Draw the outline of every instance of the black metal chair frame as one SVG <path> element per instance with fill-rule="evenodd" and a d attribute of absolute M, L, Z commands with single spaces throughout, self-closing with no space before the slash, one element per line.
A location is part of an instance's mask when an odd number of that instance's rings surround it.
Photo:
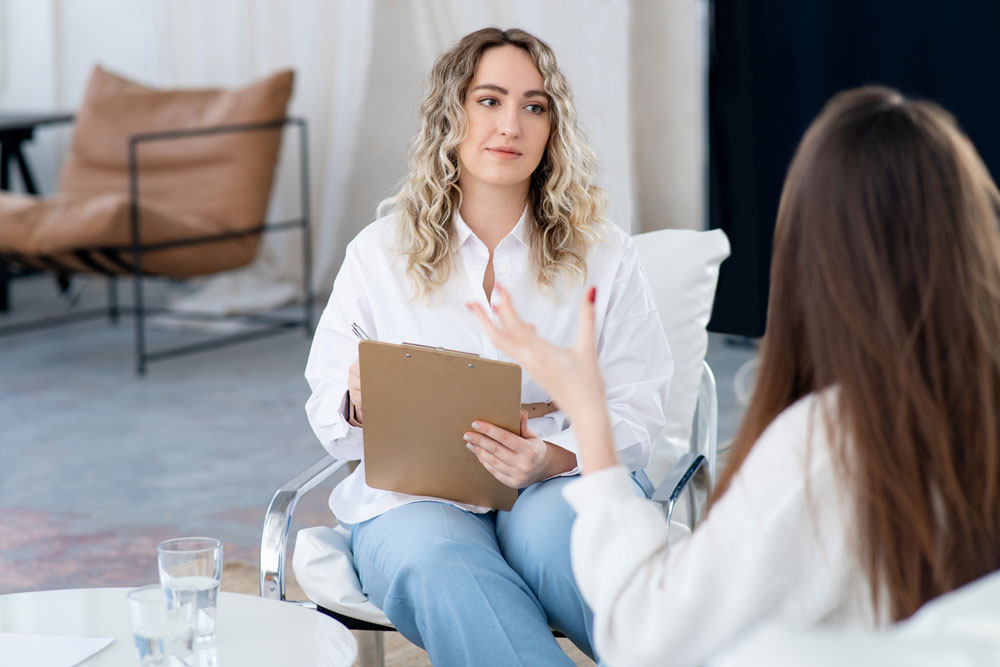
<path fill-rule="evenodd" d="M 150 362 L 259 338 L 302 327 L 309 337 L 312 332 L 312 255 L 309 204 L 309 177 L 307 123 L 304 118 L 285 118 L 272 121 L 154 132 L 133 135 L 128 138 L 128 169 L 130 201 L 130 219 L 132 240 L 130 244 L 82 248 L 75 252 L 77 259 L 108 278 L 108 304 L 106 308 L 88 309 L 0 327 L 0 336 L 14 335 L 106 316 L 115 324 L 122 314 L 135 316 L 136 373 L 144 376 Z M 299 217 L 276 222 L 267 222 L 242 230 L 211 234 L 171 241 L 143 244 L 140 235 L 140 175 L 138 165 L 139 146 L 150 143 L 202 136 L 281 129 L 290 125 L 298 128 L 301 212 Z M 262 314 L 227 316 L 181 311 L 145 304 L 143 278 L 163 277 L 144 270 L 142 264 L 143 254 L 173 248 L 208 243 L 257 234 L 300 229 L 302 234 L 304 307 L 302 318 Z M 148 351 L 146 343 L 146 318 L 150 315 L 210 321 L 238 319 L 256 326 L 253 330 L 218 336 L 207 340 Z M 104 259 L 132 275 L 134 306 L 123 306 L 118 303 L 117 273 L 92 260 L 91 253 L 97 253 Z M 25 257 L 9 252 L 0 254 L 0 261 L 24 266 L 41 265 L 63 277 L 76 272 L 50 257 Z M 121 253 L 131 253 L 131 262 L 125 259 Z"/>
<path fill-rule="evenodd" d="M 10 190 L 10 166 L 13 161 L 19 174 L 25 191 L 29 194 L 37 195 L 38 191 L 35 180 L 24 152 L 24 145 L 33 138 L 35 130 L 43 126 L 72 122 L 75 117 L 71 114 L 58 113 L 22 114 L 0 114 L 0 191 Z M 41 269 L 24 267 L 20 267 L 15 271 L 0 259 L 0 314 L 9 310 L 8 297 L 9 286 L 12 279 L 42 273 Z M 61 293 L 66 293 L 71 282 L 67 275 L 56 275 L 56 281 Z"/>

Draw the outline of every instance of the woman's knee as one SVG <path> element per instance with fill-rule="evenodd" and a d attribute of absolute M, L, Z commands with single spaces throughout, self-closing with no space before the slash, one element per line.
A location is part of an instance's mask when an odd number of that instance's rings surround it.
<path fill-rule="evenodd" d="M 562 495 L 562 488 L 575 477 L 551 479 L 532 486 L 521 493 L 512 511 L 497 516 L 497 537 L 501 552 L 514 569 L 524 576 L 535 566 L 545 569 L 567 567 L 569 562 L 569 543 L 571 527 L 575 514 Z"/>
<path fill-rule="evenodd" d="M 371 524 L 357 526 L 352 537 L 356 567 L 363 581 L 374 574 L 383 581 L 386 588 L 398 592 L 415 586 L 421 589 L 443 583 L 459 568 L 471 563 L 487 561 L 492 557 L 500 558 L 492 522 L 483 517 L 437 503 L 415 503 L 389 512 L 373 520 Z"/>
<path fill-rule="evenodd" d="M 396 575 L 411 582 L 418 582 L 432 586 L 438 585 L 445 586 L 464 576 L 476 577 L 479 571 L 491 569 L 491 563 L 502 559 L 497 546 L 461 540 L 446 536 L 428 535 L 419 544 L 415 544 L 399 565 Z"/>

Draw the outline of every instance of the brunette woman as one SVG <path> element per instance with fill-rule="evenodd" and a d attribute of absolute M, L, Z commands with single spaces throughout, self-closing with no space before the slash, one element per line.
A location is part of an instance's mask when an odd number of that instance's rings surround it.
<path fill-rule="evenodd" d="M 909 617 L 926 601 L 1000 568 L 1000 197 L 987 169 L 952 117 L 934 103 L 910 100 L 890 89 L 867 87 L 836 95 L 806 132 L 787 174 L 775 230 L 769 311 L 755 390 L 706 519 L 688 539 L 667 548 L 667 525 L 655 506 L 635 497 L 615 451 L 594 344 L 594 292 L 584 303 L 576 346 L 563 349 L 542 340 L 513 312 L 514 294 L 495 299 L 500 325 L 473 306 L 490 337 L 549 391 L 576 426 L 585 476 L 564 491 L 578 515 L 572 537 L 573 568 L 584 597 L 594 611 L 595 651 L 610 665 L 696 665 L 758 623 L 873 627 Z"/>

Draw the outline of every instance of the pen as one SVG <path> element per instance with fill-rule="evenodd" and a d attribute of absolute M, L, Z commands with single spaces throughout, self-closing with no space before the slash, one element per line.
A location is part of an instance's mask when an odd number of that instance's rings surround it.
<path fill-rule="evenodd" d="M 364 340 L 370 340 L 370 338 L 360 326 L 356 323 L 352 323 L 352 331 L 359 339 Z"/>

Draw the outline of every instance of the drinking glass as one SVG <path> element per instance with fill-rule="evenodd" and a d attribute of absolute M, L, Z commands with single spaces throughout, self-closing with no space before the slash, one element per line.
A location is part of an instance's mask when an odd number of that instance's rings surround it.
<path fill-rule="evenodd" d="M 127 595 L 134 638 L 142 667 L 169 667 L 173 665 L 186 664 L 182 661 L 191 655 L 193 644 L 194 620 L 194 605 L 190 602 L 185 603 L 169 600 L 160 585 L 154 584 L 131 590 Z"/>
<path fill-rule="evenodd" d="M 222 570 L 222 544 L 218 539 L 202 537 L 186 537 L 164 541 L 157 546 L 158 566 L 161 585 L 168 599 L 182 603 L 193 602 L 195 610 L 195 642 L 201 643 L 213 641 L 217 602 Z"/>

